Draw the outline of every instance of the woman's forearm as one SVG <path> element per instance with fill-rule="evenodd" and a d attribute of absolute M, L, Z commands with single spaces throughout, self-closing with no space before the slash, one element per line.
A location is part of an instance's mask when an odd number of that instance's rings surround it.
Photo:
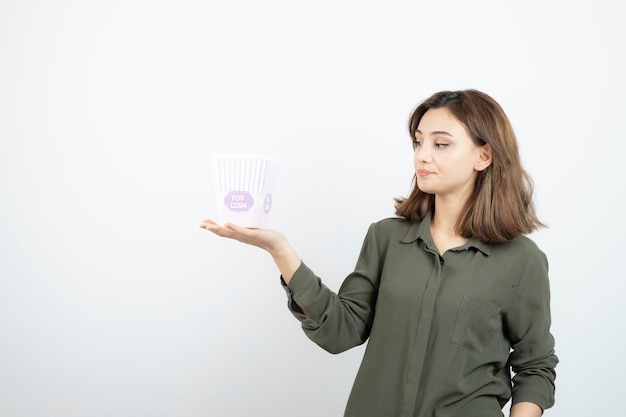
<path fill-rule="evenodd" d="M 272 257 L 281 274 L 285 284 L 289 284 L 290 281 L 294 274 L 301 264 L 301 260 L 294 250 L 285 242 L 282 246 L 268 251 Z"/>
<path fill-rule="evenodd" d="M 222 225 L 210 219 L 204 219 L 200 225 L 200 227 L 210 231 L 219 236 L 237 240 L 241 242 L 255 246 L 265 250 L 271 255 L 281 274 L 285 283 L 289 283 L 295 272 L 301 264 L 300 258 L 292 248 L 283 234 L 275 230 L 246 228 L 235 224 L 228 224 Z"/>
<path fill-rule="evenodd" d="M 530 402 L 518 402 L 511 408 L 510 417 L 539 417 L 543 414 L 543 410 L 537 404 Z"/>

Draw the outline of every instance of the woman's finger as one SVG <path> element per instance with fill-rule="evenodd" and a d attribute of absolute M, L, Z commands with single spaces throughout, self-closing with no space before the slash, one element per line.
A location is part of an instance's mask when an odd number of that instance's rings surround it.
<path fill-rule="evenodd" d="M 247 229 L 238 225 L 227 223 L 229 224 L 221 225 L 210 219 L 204 219 L 200 225 L 200 227 L 212 232 L 217 235 L 221 237 L 225 237 L 242 241 L 246 240 L 247 234 Z"/>
<path fill-rule="evenodd" d="M 201 222 L 200 227 L 203 228 L 207 228 L 207 226 L 212 225 L 216 225 L 217 223 L 210 219 L 205 219 Z"/>

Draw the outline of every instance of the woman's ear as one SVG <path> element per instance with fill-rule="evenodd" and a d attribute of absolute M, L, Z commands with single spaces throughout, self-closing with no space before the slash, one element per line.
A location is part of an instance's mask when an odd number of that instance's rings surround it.
<path fill-rule="evenodd" d="M 473 168 L 477 171 L 482 171 L 491 165 L 493 157 L 492 154 L 492 149 L 489 144 L 484 144 L 479 150 L 478 157 Z"/>

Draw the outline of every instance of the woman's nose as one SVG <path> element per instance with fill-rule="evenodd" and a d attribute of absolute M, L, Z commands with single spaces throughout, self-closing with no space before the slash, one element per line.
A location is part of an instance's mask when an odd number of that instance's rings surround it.
<path fill-rule="evenodd" d="M 415 160 L 421 162 L 431 162 L 432 160 L 432 155 L 430 151 L 424 146 L 423 145 L 415 148 Z"/>

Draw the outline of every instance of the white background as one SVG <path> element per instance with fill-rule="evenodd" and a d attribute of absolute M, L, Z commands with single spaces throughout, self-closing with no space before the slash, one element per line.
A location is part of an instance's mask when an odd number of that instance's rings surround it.
<path fill-rule="evenodd" d="M 9 417 L 242 416 L 341 416 L 364 347 L 338 355 L 327 354 L 307 339 L 286 308 L 286 299 L 270 256 L 257 249 L 221 239 L 197 227 L 203 218 L 216 216 L 209 154 L 216 151 L 264 152 L 282 160 L 271 224 L 285 233 L 306 263 L 334 290 L 352 269 L 369 223 L 393 215 L 393 198 L 408 194 L 412 175 L 412 154 L 406 123 L 412 108 L 438 90 L 476 88 L 491 94 L 504 108 L 516 129 L 525 166 L 535 180 L 538 212 L 550 227 L 531 236 L 550 257 L 554 330 L 558 352 L 557 404 L 546 416 L 613 416 L 623 411 L 624 279 L 624 198 L 626 119 L 623 6 L 620 1 L 531 1 L 514 5 L 499 1 L 379 1 L 355 0 L 279 1 L 121 0 L 83 1 L 3 0 L 0 9 L 0 415 Z"/>

